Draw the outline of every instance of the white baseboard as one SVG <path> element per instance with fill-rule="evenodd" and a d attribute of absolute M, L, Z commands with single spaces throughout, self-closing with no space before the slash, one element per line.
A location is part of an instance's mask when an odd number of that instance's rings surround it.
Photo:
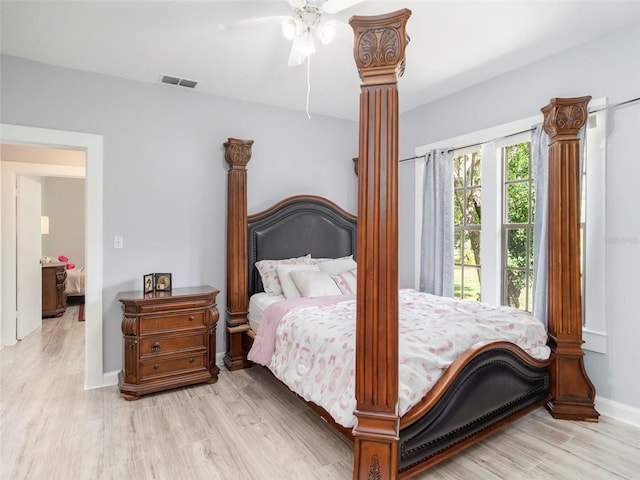
<path fill-rule="evenodd" d="M 607 416 L 636 427 L 640 427 L 640 409 L 623 404 L 598 396 L 596 396 L 595 403 L 596 408 L 601 415 Z"/>
<path fill-rule="evenodd" d="M 219 366 L 223 366 L 224 361 L 223 363 L 225 352 L 218 352 L 216 355 L 216 365 Z"/>
<path fill-rule="evenodd" d="M 118 376 L 120 372 L 120 370 L 116 370 L 118 371 L 105 372 L 103 375 L 103 387 L 112 386 L 118 385 Z"/>

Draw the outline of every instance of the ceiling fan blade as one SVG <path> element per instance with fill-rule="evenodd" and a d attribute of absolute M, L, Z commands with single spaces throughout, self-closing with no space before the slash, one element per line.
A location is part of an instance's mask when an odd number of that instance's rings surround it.
<path fill-rule="evenodd" d="M 260 17 L 241 20 L 236 21 L 227 23 L 222 23 L 218 24 L 219 29 L 227 31 L 244 28 L 258 27 L 268 25 L 280 24 L 286 19 L 290 16 L 268 16 L 266 17 Z"/>
<path fill-rule="evenodd" d="M 333 14 L 341 11 L 363 2 L 365 0 L 326 0 L 322 5 L 323 10 L 329 14 Z"/>

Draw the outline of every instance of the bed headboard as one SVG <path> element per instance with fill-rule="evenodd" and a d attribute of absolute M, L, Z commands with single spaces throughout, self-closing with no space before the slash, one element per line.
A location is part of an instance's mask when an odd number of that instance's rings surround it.
<path fill-rule="evenodd" d="M 355 254 L 357 239 L 356 231 L 357 223 L 356 217 L 343 210 L 332 202 L 319 196 L 300 195 L 285 199 L 269 209 L 247 217 L 248 253 L 248 296 L 263 291 L 260 275 L 254 265 L 256 261 L 267 259 L 281 259 L 302 256 L 308 254 L 315 258 L 334 258 Z"/>

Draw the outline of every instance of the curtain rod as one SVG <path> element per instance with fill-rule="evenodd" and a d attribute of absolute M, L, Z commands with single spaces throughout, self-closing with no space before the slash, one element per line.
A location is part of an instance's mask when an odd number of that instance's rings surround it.
<path fill-rule="evenodd" d="M 477 146 L 493 141 L 505 139 L 514 136 L 524 133 L 528 132 L 532 132 L 534 128 L 529 129 L 507 135 L 501 137 L 483 141 L 478 143 L 466 145 L 454 148 L 448 150 L 447 153 L 449 153 L 468 148 Z M 613 109 L 635 103 L 640 102 L 640 97 L 636 97 L 619 103 L 605 106 L 595 109 L 589 111 L 589 113 L 594 113 L 605 110 Z M 399 160 L 400 164 L 402 162 L 414 160 L 421 158 L 426 158 L 426 153 L 425 155 L 415 156 Z"/>

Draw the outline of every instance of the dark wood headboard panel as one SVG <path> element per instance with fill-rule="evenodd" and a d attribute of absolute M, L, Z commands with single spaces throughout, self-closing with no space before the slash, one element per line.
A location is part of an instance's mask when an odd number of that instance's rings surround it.
<path fill-rule="evenodd" d="M 247 220 L 248 248 L 248 296 L 263 291 L 260 275 L 254 265 L 257 261 L 267 259 L 281 259 L 301 256 L 309 254 L 316 258 L 334 258 L 355 254 L 357 239 L 356 231 L 357 219 L 327 199 L 316 196 L 301 195 L 285 199 L 268 210 L 249 216 Z"/>

